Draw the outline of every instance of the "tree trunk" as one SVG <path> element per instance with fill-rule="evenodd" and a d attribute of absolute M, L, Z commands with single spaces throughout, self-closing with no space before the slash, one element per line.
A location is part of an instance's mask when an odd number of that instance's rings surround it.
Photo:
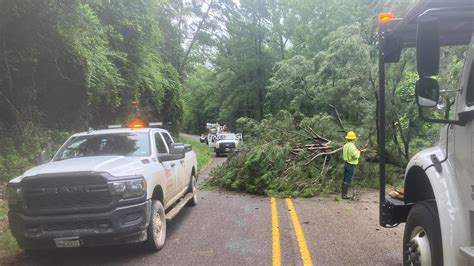
<path fill-rule="evenodd" d="M 209 15 L 210 11 L 212 8 L 214 1 L 215 0 L 211 0 L 205 13 L 201 19 L 201 20 L 195 33 L 194 34 L 190 44 L 187 49 L 184 55 L 182 62 L 179 67 L 178 72 L 181 76 L 187 63 L 187 60 L 192 49 L 202 28 L 202 27 Z"/>

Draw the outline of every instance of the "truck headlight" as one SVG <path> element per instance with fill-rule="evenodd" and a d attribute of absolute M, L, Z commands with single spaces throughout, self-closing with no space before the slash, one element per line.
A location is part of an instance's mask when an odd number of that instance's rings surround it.
<path fill-rule="evenodd" d="M 130 198 L 139 197 L 144 195 L 146 191 L 146 184 L 145 180 L 143 178 L 139 179 L 135 179 L 122 181 L 118 181 L 110 182 L 109 185 L 110 191 L 111 191 L 113 195 L 119 195 L 123 198 L 125 199 Z"/>
<path fill-rule="evenodd" d="M 23 201 L 23 189 L 20 187 L 15 187 L 7 186 L 6 193 L 6 198 L 8 202 L 9 205 L 16 205 L 20 202 Z"/>
<path fill-rule="evenodd" d="M 220 143 L 216 142 L 215 147 L 218 148 L 219 148 L 219 144 Z"/>

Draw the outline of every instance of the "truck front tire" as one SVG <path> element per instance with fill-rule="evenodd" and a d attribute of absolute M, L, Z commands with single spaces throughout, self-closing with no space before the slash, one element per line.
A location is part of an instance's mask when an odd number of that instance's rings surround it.
<path fill-rule="evenodd" d="M 441 233 L 439 219 L 435 201 L 422 201 L 417 203 L 411 208 L 406 222 L 403 241 L 403 255 L 404 265 L 443 265 L 443 255 Z"/>
<path fill-rule="evenodd" d="M 149 225 L 147 229 L 147 239 L 145 243 L 146 248 L 151 251 L 154 252 L 158 251 L 164 247 L 166 236 L 166 219 L 165 212 L 164 208 L 162 204 L 159 200 L 152 200 L 151 212 L 151 216 Z"/>

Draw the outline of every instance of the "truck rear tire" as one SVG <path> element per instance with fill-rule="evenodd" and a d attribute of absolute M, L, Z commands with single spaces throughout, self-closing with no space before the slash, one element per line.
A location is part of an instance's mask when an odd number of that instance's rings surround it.
<path fill-rule="evenodd" d="M 166 236 L 166 219 L 165 212 L 164 208 L 162 204 L 159 200 L 152 200 L 151 212 L 151 216 L 149 225 L 147 229 L 147 239 L 145 243 L 146 248 L 151 251 L 154 252 L 158 251 L 164 247 Z"/>
<path fill-rule="evenodd" d="M 187 203 L 188 206 L 196 206 L 198 202 L 197 193 L 197 182 L 196 178 L 194 174 L 192 174 L 191 177 L 189 186 L 188 193 L 193 193 L 193 196 Z"/>
<path fill-rule="evenodd" d="M 404 265 L 443 265 L 443 255 L 441 233 L 439 219 L 435 201 L 422 201 L 415 204 L 410 211 L 406 222 L 403 241 L 403 255 Z"/>

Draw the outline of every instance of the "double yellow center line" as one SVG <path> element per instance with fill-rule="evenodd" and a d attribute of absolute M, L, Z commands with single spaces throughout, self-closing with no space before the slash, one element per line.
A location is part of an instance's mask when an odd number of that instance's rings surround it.
<path fill-rule="evenodd" d="M 272 197 L 271 199 L 272 219 L 272 244 L 273 242 L 272 249 L 272 256 L 273 266 L 280 266 L 281 264 L 281 260 L 280 239 L 279 227 L 278 216 L 278 212 L 276 203 L 276 199 Z"/>
<path fill-rule="evenodd" d="M 288 198 L 285 199 L 288 208 L 295 232 L 302 260 L 304 265 L 307 266 L 313 265 L 312 259 L 305 239 L 304 234 L 297 215 L 292 201 Z M 276 203 L 276 199 L 272 197 L 271 199 L 272 219 L 272 239 L 273 243 L 272 248 L 272 256 L 273 266 L 281 266 L 281 256 L 280 237 L 278 217 L 278 212 Z"/>

